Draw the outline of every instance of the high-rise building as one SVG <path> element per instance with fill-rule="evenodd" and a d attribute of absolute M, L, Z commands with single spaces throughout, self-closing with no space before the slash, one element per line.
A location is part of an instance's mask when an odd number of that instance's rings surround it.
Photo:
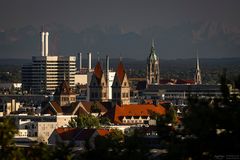
<path fill-rule="evenodd" d="M 152 44 L 150 54 L 147 60 L 147 84 L 150 85 L 157 85 L 159 84 L 160 74 L 159 63 L 159 59 L 157 55 L 156 56 L 156 51 L 154 45 L 154 41 L 152 41 Z"/>
<path fill-rule="evenodd" d="M 76 60 L 75 56 L 40 56 L 38 57 L 32 57 L 32 63 L 31 65 L 27 65 L 22 67 L 22 84 L 23 90 L 25 90 L 31 93 L 51 93 L 55 91 L 56 87 L 57 87 L 61 84 L 63 80 L 65 80 L 69 83 L 70 87 L 74 87 L 75 85 Z"/>
<path fill-rule="evenodd" d="M 125 105 L 126 104 L 130 104 L 130 88 L 128 80 L 127 75 L 124 68 L 123 64 L 120 60 L 120 64 L 119 62 L 116 73 L 113 81 L 112 88 L 112 102 L 116 104 L 121 104 Z"/>
<path fill-rule="evenodd" d="M 76 62 L 76 57 L 74 56 L 49 56 L 48 53 L 48 37 L 49 33 L 47 32 L 41 32 L 42 43 L 41 52 L 41 56 L 36 56 L 32 57 L 32 63 L 28 65 L 24 65 L 22 68 L 22 85 L 23 91 L 27 91 L 30 93 L 39 94 L 44 93 L 51 93 L 55 91 L 56 87 L 57 87 L 61 84 L 63 80 L 65 80 L 69 83 L 70 87 L 74 87 L 75 85 Z"/>

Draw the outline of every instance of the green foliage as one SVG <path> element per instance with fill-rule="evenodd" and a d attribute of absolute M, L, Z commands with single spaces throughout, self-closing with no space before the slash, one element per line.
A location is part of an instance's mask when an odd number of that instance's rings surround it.
<path fill-rule="evenodd" d="M 227 85 L 227 80 L 225 75 L 221 76 L 222 86 L 221 88 L 223 93 L 223 97 L 218 99 L 204 99 L 190 98 L 188 108 L 184 113 L 182 122 L 184 126 L 184 130 L 177 130 L 173 133 L 168 132 L 170 136 L 167 146 L 168 150 L 167 159 L 215 159 L 217 155 L 223 155 L 225 159 L 227 155 L 239 155 L 240 145 L 240 123 L 239 125 L 240 117 L 240 100 L 234 96 L 230 96 Z"/>
<path fill-rule="evenodd" d="M 0 69 L 0 82 L 6 83 L 13 82 L 21 82 L 21 72 L 20 68 L 16 66 L 12 66 L 12 68 L 10 68 L 8 67 L 5 69 L 1 68 Z M 7 70 L 7 68 L 9 68 L 9 70 Z"/>
<path fill-rule="evenodd" d="M 100 124 L 99 119 L 91 115 L 80 115 L 79 117 L 71 119 L 71 121 L 69 121 L 69 126 L 75 128 L 75 127 L 84 129 L 85 127 L 85 129 L 92 128 L 99 128 Z"/>
<path fill-rule="evenodd" d="M 12 140 L 14 136 L 17 132 L 17 131 L 14 124 L 11 119 L 6 118 L 2 121 L 4 122 L 0 122 L 0 140 L 1 138 L 0 145 L 3 147 L 1 148 L 7 147 L 13 144 L 13 141 Z"/>
<path fill-rule="evenodd" d="M 142 160 L 146 160 L 148 151 L 144 142 L 141 138 L 141 133 L 140 135 L 137 129 L 132 136 L 124 136 L 124 135 L 121 130 L 113 129 L 115 130 L 111 130 L 109 134 L 104 137 L 100 136 L 96 137 L 95 142 L 95 150 L 89 152 L 87 158 L 88 159 L 116 159 L 137 160 L 135 159 Z"/>
<path fill-rule="evenodd" d="M 100 113 L 101 111 L 96 102 L 94 102 L 91 106 L 91 113 Z"/>
<path fill-rule="evenodd" d="M 99 119 L 101 125 L 109 125 L 111 122 L 109 118 L 105 117 L 100 117 L 100 121 Z"/>
<path fill-rule="evenodd" d="M 50 149 L 47 145 L 43 143 L 39 143 L 39 144 L 32 145 L 31 147 L 27 148 L 22 148 L 23 151 L 22 152 L 24 153 L 24 157 L 25 159 L 36 160 L 45 160 L 50 159 L 50 158 L 52 155 L 52 149 Z"/>
<path fill-rule="evenodd" d="M 175 106 L 170 105 L 169 106 L 165 106 L 166 113 L 163 115 L 161 115 L 157 113 L 150 110 L 148 111 L 151 117 L 151 118 L 156 120 L 158 124 L 165 125 L 172 124 L 176 124 L 177 122 L 177 113 L 174 107 Z"/>
<path fill-rule="evenodd" d="M 69 144 L 61 143 L 57 143 L 54 150 L 53 150 L 52 154 L 51 159 L 57 159 L 61 160 L 59 159 L 69 160 L 76 159 L 77 154 L 75 153 L 74 152 L 74 147 L 75 147 L 74 143 L 67 143 Z"/>

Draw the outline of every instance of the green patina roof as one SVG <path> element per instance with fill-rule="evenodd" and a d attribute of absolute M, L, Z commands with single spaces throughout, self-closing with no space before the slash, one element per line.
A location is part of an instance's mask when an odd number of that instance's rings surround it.
<path fill-rule="evenodd" d="M 154 41 L 152 41 L 151 51 L 149 57 L 150 60 L 158 60 L 158 58 L 156 54 L 156 52 L 154 46 Z"/>

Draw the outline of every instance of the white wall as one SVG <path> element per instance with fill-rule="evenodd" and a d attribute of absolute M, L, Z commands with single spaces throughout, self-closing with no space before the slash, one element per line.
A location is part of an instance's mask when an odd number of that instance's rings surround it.
<path fill-rule="evenodd" d="M 108 87 L 108 91 L 109 93 L 108 92 L 109 98 L 110 99 L 112 99 L 112 86 L 115 75 L 116 72 L 109 72 L 108 80 L 109 80 Z"/>
<path fill-rule="evenodd" d="M 79 84 L 82 85 L 86 85 L 87 83 L 88 75 L 86 74 L 76 74 L 75 77 L 75 85 Z"/>

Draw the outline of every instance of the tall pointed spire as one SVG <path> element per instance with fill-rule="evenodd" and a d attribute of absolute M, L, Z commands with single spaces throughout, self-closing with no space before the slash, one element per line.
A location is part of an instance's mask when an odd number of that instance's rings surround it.
<path fill-rule="evenodd" d="M 200 70 L 199 62 L 198 49 L 197 50 L 197 60 L 196 64 L 197 66 L 197 70 Z"/>
<path fill-rule="evenodd" d="M 195 51 L 197 52 L 196 55 L 197 53 L 196 66 L 195 80 L 195 84 L 202 84 L 201 74 L 199 60 L 198 53 L 198 49 Z"/>
<path fill-rule="evenodd" d="M 159 65 L 159 59 L 156 53 L 154 39 L 152 39 L 151 49 L 150 54 L 147 60 L 147 84 L 159 84 L 160 71 L 158 70 L 160 70 Z"/>
<path fill-rule="evenodd" d="M 97 61 L 100 62 L 100 55 L 98 51 L 97 54 Z"/>
<path fill-rule="evenodd" d="M 151 47 L 154 48 L 155 47 L 154 44 L 154 39 L 152 39 L 152 43 Z"/>

